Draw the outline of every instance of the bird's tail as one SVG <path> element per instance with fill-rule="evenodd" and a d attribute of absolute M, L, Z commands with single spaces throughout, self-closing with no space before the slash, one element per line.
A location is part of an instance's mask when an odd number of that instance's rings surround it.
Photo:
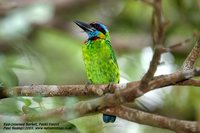
<path fill-rule="evenodd" d="M 103 121 L 106 123 L 112 122 L 111 123 L 115 122 L 116 118 L 116 116 L 111 115 L 103 114 Z"/>

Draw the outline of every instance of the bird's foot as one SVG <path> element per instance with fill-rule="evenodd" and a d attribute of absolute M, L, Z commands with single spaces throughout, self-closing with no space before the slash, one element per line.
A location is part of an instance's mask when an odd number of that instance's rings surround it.
<path fill-rule="evenodd" d="M 87 81 L 85 84 L 85 88 L 88 88 L 89 85 L 92 85 L 91 81 Z"/>
<path fill-rule="evenodd" d="M 114 83 L 112 82 L 110 82 L 107 87 L 108 92 L 113 93 L 114 91 L 113 87 Z"/>

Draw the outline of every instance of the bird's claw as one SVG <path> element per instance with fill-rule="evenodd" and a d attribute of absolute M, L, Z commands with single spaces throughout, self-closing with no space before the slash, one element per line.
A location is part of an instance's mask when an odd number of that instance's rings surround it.
<path fill-rule="evenodd" d="M 114 83 L 112 82 L 110 82 L 107 87 L 107 89 L 109 92 L 113 92 L 112 88 L 113 88 Z"/>
<path fill-rule="evenodd" d="M 89 88 L 87 87 L 92 84 L 91 81 L 87 81 L 85 85 L 85 88 Z"/>

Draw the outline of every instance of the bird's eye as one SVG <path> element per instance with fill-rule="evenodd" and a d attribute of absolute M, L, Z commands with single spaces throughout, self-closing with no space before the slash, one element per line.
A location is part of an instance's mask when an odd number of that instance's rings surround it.
<path fill-rule="evenodd" d="M 89 24 L 96 29 L 104 34 L 107 32 L 105 31 L 104 28 L 101 27 L 100 24 L 94 23 Z"/>

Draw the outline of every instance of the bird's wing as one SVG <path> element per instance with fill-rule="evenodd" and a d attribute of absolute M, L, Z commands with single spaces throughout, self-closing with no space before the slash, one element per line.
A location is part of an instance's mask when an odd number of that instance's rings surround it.
<path fill-rule="evenodd" d="M 117 66 L 118 68 L 118 64 L 116 58 L 115 53 L 111 45 L 111 42 L 108 40 L 106 40 L 106 44 L 108 45 L 111 52 L 109 53 L 111 53 L 111 57 L 114 61 L 114 62 Z"/>

